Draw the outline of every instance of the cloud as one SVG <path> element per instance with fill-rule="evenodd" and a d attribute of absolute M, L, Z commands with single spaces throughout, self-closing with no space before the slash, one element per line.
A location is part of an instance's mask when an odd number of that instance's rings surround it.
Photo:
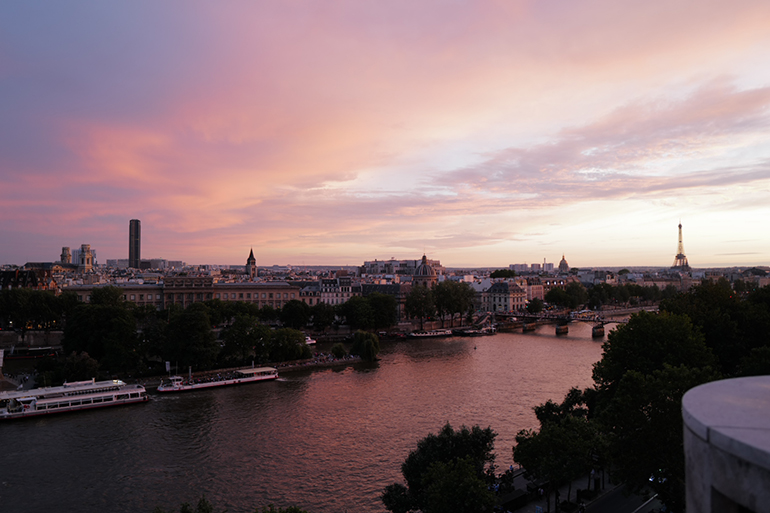
<path fill-rule="evenodd" d="M 490 196 L 509 195 L 519 204 L 542 207 L 598 199 L 616 199 L 634 197 L 664 198 L 668 195 L 763 182 L 770 180 L 770 156 L 760 140 L 770 128 L 770 88 L 740 91 L 722 84 L 712 84 L 679 101 L 658 101 L 629 104 L 586 126 L 564 129 L 552 141 L 527 148 L 512 147 L 492 153 L 481 163 L 434 177 L 436 187 L 465 188 Z M 756 158 L 738 166 L 726 164 L 726 156 L 735 151 L 757 152 Z"/>

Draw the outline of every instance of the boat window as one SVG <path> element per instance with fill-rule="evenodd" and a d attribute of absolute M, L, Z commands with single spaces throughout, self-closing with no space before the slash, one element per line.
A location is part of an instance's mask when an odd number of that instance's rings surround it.
<path fill-rule="evenodd" d="M 59 407 L 60 406 L 56 403 L 52 403 L 48 405 L 48 409 L 55 409 Z"/>
<path fill-rule="evenodd" d="M 74 400 L 76 401 L 72 401 L 68 404 L 71 406 L 77 406 L 81 404 L 81 401 L 79 400 Z"/>
<path fill-rule="evenodd" d="M 113 397 L 109 396 L 103 398 L 103 402 L 109 402 L 113 400 Z"/>
<path fill-rule="evenodd" d="M 131 398 L 135 398 L 139 397 L 139 393 L 131 393 L 130 396 Z"/>

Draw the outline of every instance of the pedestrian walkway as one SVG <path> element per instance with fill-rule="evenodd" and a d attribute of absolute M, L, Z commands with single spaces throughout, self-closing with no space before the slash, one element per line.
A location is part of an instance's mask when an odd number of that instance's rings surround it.
<path fill-rule="evenodd" d="M 662 505 L 656 499 L 648 500 L 646 496 L 629 494 L 625 486 L 611 483 L 607 477 L 602 480 L 601 474 L 592 476 L 586 475 L 572 482 L 571 491 L 569 485 L 565 485 L 559 488 L 559 501 L 566 501 L 570 492 L 569 499 L 573 504 L 579 504 L 577 497 L 577 491 L 587 489 L 590 485 L 592 489 L 598 482 L 599 488 L 598 494 L 589 500 L 584 498 L 581 502 L 584 504 L 586 513 L 651 513 L 660 509 Z M 514 481 L 515 491 L 500 497 L 500 503 L 503 507 L 502 511 L 506 511 L 505 506 L 522 493 L 534 489 L 537 497 L 537 485 L 524 478 L 524 470 L 520 469 L 514 473 Z M 550 502 L 550 509 L 544 492 L 541 498 L 529 500 L 525 505 L 516 509 L 507 509 L 513 513 L 538 513 L 555 512 L 555 494 L 551 493 Z M 529 498 L 533 496 L 528 493 Z"/>

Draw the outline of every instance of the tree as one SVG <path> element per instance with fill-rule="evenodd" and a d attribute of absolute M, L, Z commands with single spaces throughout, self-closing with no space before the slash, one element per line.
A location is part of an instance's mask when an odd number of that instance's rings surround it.
<path fill-rule="evenodd" d="M 494 279 L 499 278 L 512 278 L 516 276 L 516 271 L 509 269 L 499 269 L 490 273 L 490 278 Z"/>
<path fill-rule="evenodd" d="M 138 336 L 136 319 L 123 299 L 121 290 L 116 287 L 104 287 L 93 290 L 91 303 L 82 303 L 77 306 L 67 320 L 62 343 L 65 353 L 76 353 L 85 352 L 101 363 L 101 367 L 114 373 L 136 368 L 142 357 L 140 340 Z"/>
<path fill-rule="evenodd" d="M 309 358 L 313 355 L 305 342 L 305 337 L 302 332 L 289 328 L 283 328 L 273 332 L 271 339 L 269 351 L 269 360 L 273 362 L 278 362 L 296 360 Z"/>
<path fill-rule="evenodd" d="M 692 368 L 685 365 L 673 366 L 664 363 L 663 367 L 646 374 L 632 369 L 623 375 L 615 393 L 601 414 L 600 420 L 610 440 L 609 454 L 615 476 L 635 490 L 641 490 L 648 486 L 654 490 L 671 511 L 683 511 L 685 504 L 684 488 L 685 470 L 681 403 L 684 393 L 691 388 L 703 383 L 719 379 L 720 375 L 708 367 Z"/>
<path fill-rule="evenodd" d="M 405 302 L 405 309 L 408 315 L 412 318 L 420 318 L 420 329 L 423 329 L 425 318 L 432 316 L 435 312 L 435 306 L 432 291 L 427 287 L 417 285 L 413 287 L 407 296 Z"/>
<path fill-rule="evenodd" d="M 593 374 L 597 397 L 594 409 L 598 420 L 608 437 L 610 458 L 616 475 L 633 488 L 639 489 L 650 484 L 671 509 L 678 510 L 683 506 L 684 495 L 683 431 L 681 413 L 681 399 L 686 390 L 696 385 L 721 377 L 712 368 L 716 361 L 703 336 L 687 316 L 662 312 L 657 315 L 646 312 L 640 312 L 631 317 L 628 323 L 611 332 L 603 347 L 603 357 L 594 367 Z"/>
<path fill-rule="evenodd" d="M 182 368 L 190 366 L 200 369 L 207 369 L 212 367 L 220 351 L 220 347 L 212 330 L 209 318 L 209 309 L 204 303 L 193 303 L 185 309 L 180 311 L 171 311 L 165 348 L 163 353 L 164 359 L 179 364 Z"/>
<path fill-rule="evenodd" d="M 289 301 L 281 308 L 280 315 L 280 320 L 284 326 L 296 329 L 301 329 L 306 327 L 311 317 L 311 313 L 309 305 L 301 301 L 295 299 Z"/>
<path fill-rule="evenodd" d="M 542 311 L 544 307 L 544 302 L 538 298 L 534 298 L 528 302 L 526 308 L 529 313 L 538 313 Z"/>
<path fill-rule="evenodd" d="M 473 306 L 473 300 L 475 296 L 475 291 L 467 283 L 447 280 L 440 283 L 432 290 L 435 308 L 442 321 L 442 328 L 445 316 L 450 315 L 451 327 L 454 323 L 454 316 L 457 314 L 461 315 L 471 310 Z"/>
<path fill-rule="evenodd" d="M 494 457 L 493 450 L 495 434 L 490 428 L 482 429 L 477 425 L 470 429 L 464 426 L 456 431 L 447 423 L 437 435 L 430 434 L 419 442 L 416 449 L 409 454 L 401 468 L 406 484 L 395 483 L 387 487 L 381 497 L 386 508 L 395 513 L 404 513 L 421 510 L 426 513 L 438 513 L 447 511 L 473 513 L 491 510 L 495 500 L 494 496 L 488 488 L 490 475 L 494 474 Z M 452 506 L 448 508 L 445 493 L 451 494 Z"/>
<path fill-rule="evenodd" d="M 555 492 L 556 511 L 558 511 L 559 499 L 558 488 L 565 483 L 569 483 L 588 472 L 592 461 L 591 456 L 597 445 L 598 435 L 593 426 L 586 419 L 570 415 L 552 419 L 542 423 L 539 431 L 523 430 L 516 435 L 516 445 L 514 449 L 514 460 L 525 468 L 530 478 L 543 482 L 550 501 L 550 493 Z M 570 499 L 571 486 L 566 500 Z"/>
<path fill-rule="evenodd" d="M 355 296 L 337 307 L 338 314 L 345 318 L 348 325 L 354 329 L 371 329 L 374 325 L 374 312 L 370 304 L 365 298 L 359 296 Z"/>
<path fill-rule="evenodd" d="M 334 307 L 324 302 L 320 302 L 311 307 L 311 312 L 313 327 L 315 330 L 323 332 L 332 325 L 336 317 Z"/>
<path fill-rule="evenodd" d="M 330 350 L 332 354 L 335 358 L 341 359 L 347 355 L 347 351 L 345 349 L 344 345 L 341 343 L 336 343 Z"/>
<path fill-rule="evenodd" d="M 379 339 L 375 334 L 359 330 L 353 335 L 353 344 L 351 348 L 351 354 L 360 356 L 362 360 L 371 362 L 376 360 L 376 358 L 380 350 Z"/>
<path fill-rule="evenodd" d="M 224 346 L 220 355 L 226 361 L 231 361 L 240 364 L 247 363 L 252 356 L 255 361 L 263 362 L 267 360 L 269 342 L 271 333 L 268 327 L 259 323 L 256 317 L 244 315 L 240 315 L 235 318 L 231 326 L 226 329 L 223 334 Z"/>
<path fill-rule="evenodd" d="M 386 329 L 396 324 L 397 320 L 397 302 L 394 296 L 375 292 L 366 297 L 373 312 L 373 327 L 376 329 Z"/>

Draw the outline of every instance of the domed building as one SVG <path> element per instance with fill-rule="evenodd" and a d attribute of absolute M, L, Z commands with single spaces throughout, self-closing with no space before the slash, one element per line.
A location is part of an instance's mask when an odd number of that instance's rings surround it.
<path fill-rule="evenodd" d="M 567 262 L 565 258 L 564 253 L 558 267 L 560 273 L 567 274 L 569 273 L 570 267 Z"/>
<path fill-rule="evenodd" d="M 426 255 L 423 255 L 421 263 L 416 268 L 412 278 L 412 282 L 413 286 L 418 286 L 432 287 L 436 285 L 438 281 L 438 277 L 436 272 L 431 265 L 428 264 Z"/>

